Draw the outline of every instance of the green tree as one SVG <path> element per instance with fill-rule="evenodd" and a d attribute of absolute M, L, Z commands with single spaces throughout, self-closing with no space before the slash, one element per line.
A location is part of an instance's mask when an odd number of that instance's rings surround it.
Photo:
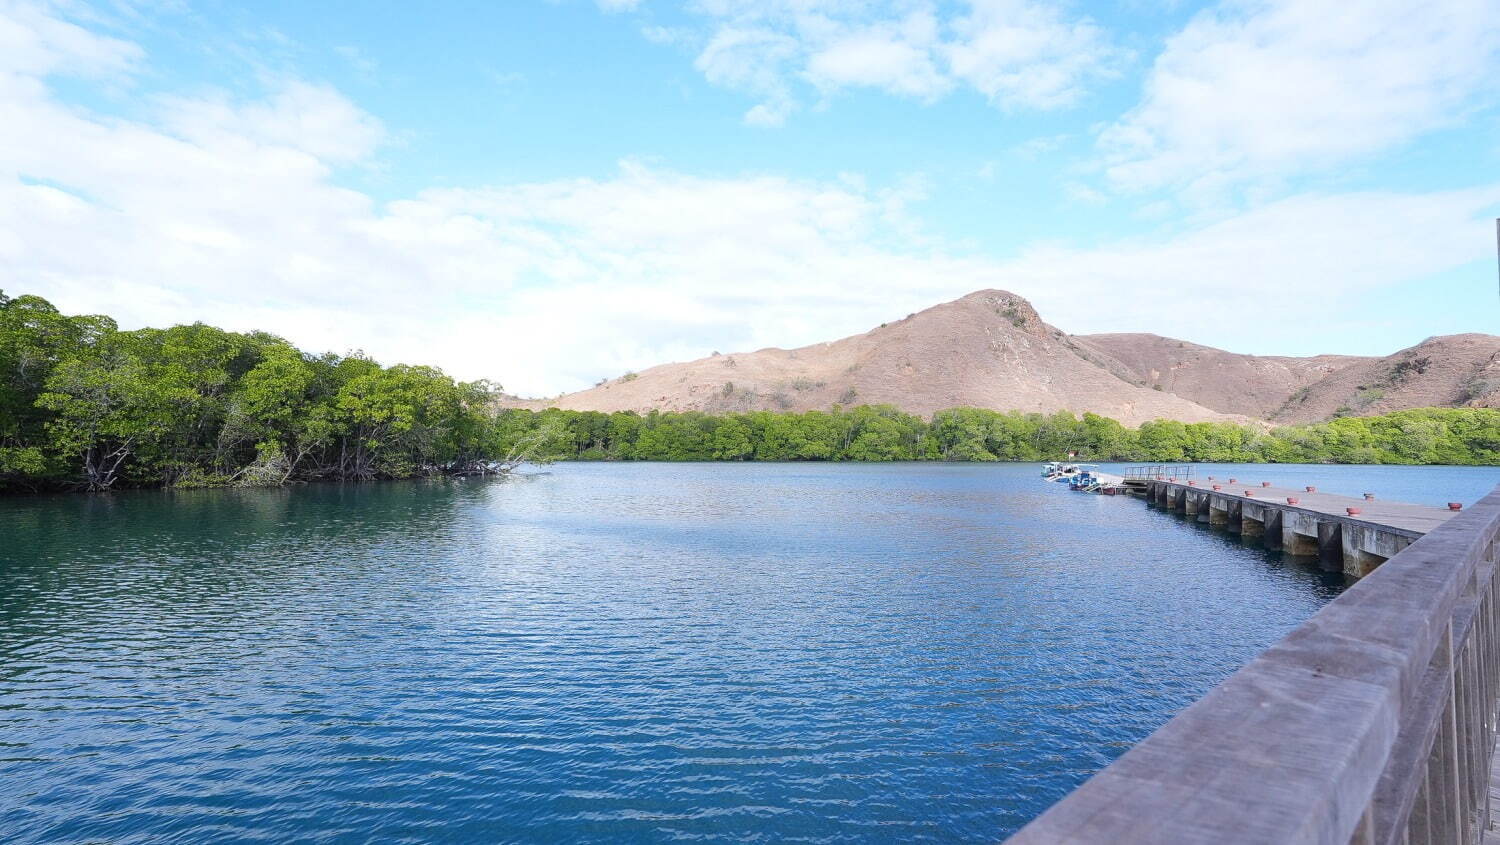
<path fill-rule="evenodd" d="M 129 342 L 118 342 L 125 336 L 116 334 L 102 342 L 96 354 L 59 363 L 47 381 L 46 390 L 37 400 L 38 406 L 56 414 L 47 424 L 49 447 L 64 456 L 77 459 L 85 485 L 93 491 L 112 488 L 142 453 L 150 453 L 184 424 L 184 411 L 192 407 L 198 397 L 188 388 L 154 379 L 149 367 L 132 354 Z"/>
<path fill-rule="evenodd" d="M 935 412 L 930 427 L 931 434 L 943 459 L 954 461 L 994 461 L 999 459 L 989 448 L 996 426 L 995 414 L 977 408 L 956 408 Z"/>
<path fill-rule="evenodd" d="M 1186 447 L 1188 440 L 1186 425 L 1180 422 L 1165 420 L 1156 420 L 1142 424 L 1138 432 L 1142 460 L 1167 462 L 1182 461 L 1187 459 Z"/>
<path fill-rule="evenodd" d="M 750 438 L 752 429 L 737 417 L 730 416 L 722 419 L 714 430 L 712 441 L 713 459 L 718 460 L 745 460 L 753 456 L 754 448 Z"/>

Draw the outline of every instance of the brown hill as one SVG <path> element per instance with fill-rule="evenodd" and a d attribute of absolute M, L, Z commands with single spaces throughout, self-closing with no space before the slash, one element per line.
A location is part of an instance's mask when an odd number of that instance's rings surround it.
<path fill-rule="evenodd" d="M 1480 333 L 1437 337 L 1385 358 L 1327 355 L 1306 358 L 1244 355 L 1152 334 L 1108 334 L 1070 336 L 1042 321 L 1027 300 L 1008 292 L 986 289 L 849 338 L 790 350 L 771 348 L 658 366 L 555 399 L 506 401 L 517 407 L 610 411 L 697 410 L 716 413 L 751 410 L 807 411 L 836 405 L 888 404 L 922 415 L 959 405 L 1042 413 L 1091 411 L 1133 426 L 1158 417 L 1185 421 L 1261 419 L 1279 423 L 1311 422 L 1346 414 L 1370 415 L 1414 407 L 1465 406 L 1500 407 L 1500 337 Z"/>
<path fill-rule="evenodd" d="M 888 403 L 921 415 L 960 405 L 1031 412 L 1091 411 L 1133 426 L 1158 417 L 1190 421 L 1237 419 L 1166 392 L 1130 383 L 1114 374 L 1124 366 L 1045 323 L 1024 299 L 1003 291 L 986 289 L 842 340 L 788 350 L 773 348 L 662 365 L 552 400 L 527 401 L 524 407 L 606 411 L 693 410 L 720 412 L 758 409 L 800 411 L 843 405 Z"/>
<path fill-rule="evenodd" d="M 1478 333 L 1435 337 L 1387 357 L 1358 360 L 1295 392 L 1269 418 L 1278 423 L 1312 422 L 1338 415 L 1373 415 L 1416 407 L 1500 407 L 1500 337 Z"/>
<path fill-rule="evenodd" d="M 1215 410 L 1270 420 L 1292 397 L 1333 374 L 1352 365 L 1378 360 L 1353 356 L 1323 355 L 1308 358 L 1244 355 L 1152 334 L 1125 333 L 1077 336 L 1076 342 L 1126 365 L 1122 378 L 1146 386 L 1154 386 Z"/>

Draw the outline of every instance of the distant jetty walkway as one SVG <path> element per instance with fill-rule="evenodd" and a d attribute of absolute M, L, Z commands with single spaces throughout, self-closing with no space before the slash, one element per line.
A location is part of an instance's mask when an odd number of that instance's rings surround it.
<path fill-rule="evenodd" d="M 1296 556 L 1316 556 L 1328 563 L 1339 564 L 1346 574 L 1361 578 L 1423 536 L 1457 515 L 1459 503 L 1443 508 L 1381 500 L 1372 493 L 1358 498 L 1320 492 L 1315 485 L 1296 489 L 1277 486 L 1272 482 L 1225 475 L 1210 475 L 1201 479 L 1159 474 L 1146 478 L 1138 471 L 1127 475 L 1125 483 L 1160 507 L 1182 512 L 1200 521 L 1248 536 L 1260 536 L 1268 546 Z"/>
<path fill-rule="evenodd" d="M 1227 476 L 1197 477 L 1193 468 L 1162 466 L 1128 472 L 1127 485 L 1159 505 L 1228 530 L 1259 536 L 1293 554 L 1318 555 L 1360 579 L 1296 629 L 1018 832 L 1009 842 L 1138 845 L 1165 843 L 1318 843 L 1322 845 L 1474 845 L 1491 842 L 1500 816 L 1500 792 L 1491 785 L 1500 698 L 1500 487 L 1473 506 L 1455 510 L 1340 496 Z"/>

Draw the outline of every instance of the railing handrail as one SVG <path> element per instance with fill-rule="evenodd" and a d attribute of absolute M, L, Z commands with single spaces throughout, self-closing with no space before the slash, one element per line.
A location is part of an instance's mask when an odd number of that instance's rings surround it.
<path fill-rule="evenodd" d="M 1499 486 L 1483 500 L 1411 544 L 1324 607 L 1304 623 L 1017 833 L 1013 844 L 1052 843 L 1264 842 L 1345 844 L 1354 840 L 1377 843 L 1409 841 L 1475 842 L 1488 810 L 1484 802 L 1500 684 L 1500 639 L 1494 557 L 1500 526 Z"/>
<path fill-rule="evenodd" d="M 1154 479 L 1158 477 L 1165 478 L 1193 478 L 1196 466 L 1189 464 L 1156 464 L 1128 467 L 1124 471 L 1124 477 L 1128 479 Z"/>

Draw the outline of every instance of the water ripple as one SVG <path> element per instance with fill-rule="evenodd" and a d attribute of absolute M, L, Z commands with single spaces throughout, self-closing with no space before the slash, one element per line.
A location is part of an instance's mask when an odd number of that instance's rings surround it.
<path fill-rule="evenodd" d="M 1076 495 L 1036 480 L 1029 466 L 565 465 L 542 477 L 509 483 L 445 482 L 11 499 L 0 510 L 0 838 L 8 842 L 565 841 L 783 841 L 994 840 L 1017 827 L 1335 595 L 1342 582 L 1133 502 Z"/>

